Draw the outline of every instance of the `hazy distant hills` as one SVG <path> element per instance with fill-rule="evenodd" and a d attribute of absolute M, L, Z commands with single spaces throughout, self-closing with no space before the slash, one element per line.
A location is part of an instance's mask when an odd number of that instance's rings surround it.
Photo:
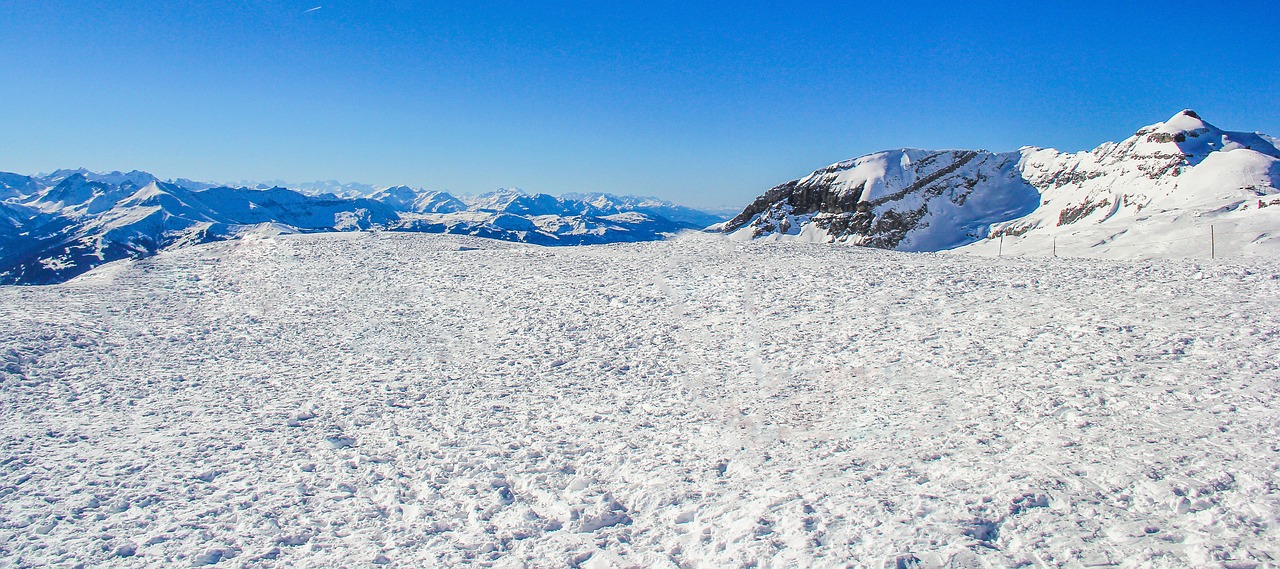
<path fill-rule="evenodd" d="M 737 216 L 717 228 L 738 237 L 842 243 L 911 251 L 955 250 L 982 254 L 1079 255 L 1126 258 L 1149 256 L 1176 257 L 1208 257 L 1217 251 L 1223 254 L 1280 254 L 1280 155 L 1276 139 L 1259 133 L 1223 131 L 1186 109 L 1166 121 L 1145 127 L 1119 143 L 1108 142 L 1091 151 L 1072 153 L 1032 147 L 1004 153 L 975 150 L 889 150 L 838 163 L 768 190 Z"/>
<path fill-rule="evenodd" d="M 471 235 L 541 245 L 573 245 L 652 240 L 686 229 L 699 229 L 725 219 L 657 199 L 603 194 L 557 197 L 508 189 L 462 199 L 444 192 L 399 186 L 377 190 L 359 185 L 345 185 L 344 196 L 323 192 L 306 193 L 280 187 L 256 188 L 220 186 L 188 180 L 162 181 L 142 171 L 99 173 L 81 169 L 34 176 L 0 172 L 0 282 L 27 284 L 56 283 L 115 259 L 143 257 L 170 248 L 231 238 L 265 227 L 278 232 L 317 232 L 377 229 Z"/>

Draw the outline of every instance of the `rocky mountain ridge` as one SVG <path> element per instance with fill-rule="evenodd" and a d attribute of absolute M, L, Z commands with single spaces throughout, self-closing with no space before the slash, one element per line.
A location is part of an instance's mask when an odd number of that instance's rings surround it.
<path fill-rule="evenodd" d="M 1280 192 L 1280 153 L 1273 138 L 1257 133 L 1224 131 L 1204 121 L 1194 111 L 1184 110 L 1165 122 L 1146 126 L 1124 141 L 1104 143 L 1092 151 L 1074 153 L 1031 147 L 999 154 L 981 150 L 889 150 L 838 163 L 768 190 L 738 215 L 716 228 L 742 239 L 758 238 L 830 242 L 912 251 L 956 250 L 987 254 L 1057 254 L 1060 243 L 1073 254 L 1110 257 L 1157 256 L 1194 256 L 1211 250 L 1175 246 L 1215 230 L 1237 236 L 1230 250 L 1243 254 L 1280 250 L 1280 243 L 1272 236 L 1280 209 L 1265 210 Z M 1136 250 L 1137 244 L 1154 242 L 1176 245 Z"/>

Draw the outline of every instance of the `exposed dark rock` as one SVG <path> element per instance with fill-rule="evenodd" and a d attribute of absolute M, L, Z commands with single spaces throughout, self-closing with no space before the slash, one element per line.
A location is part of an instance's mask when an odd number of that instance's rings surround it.
<path fill-rule="evenodd" d="M 811 223 L 824 231 L 828 239 L 881 248 L 897 248 L 913 231 L 927 227 L 931 204 L 943 200 L 955 206 L 963 206 L 975 190 L 990 180 L 993 173 L 1011 164 L 1010 159 L 982 151 L 942 151 L 926 153 L 919 151 L 895 151 L 886 160 L 901 159 L 910 183 L 884 181 L 875 195 L 868 195 L 868 180 L 852 183 L 841 177 L 842 173 L 860 166 L 858 161 L 842 162 L 817 171 L 807 177 L 776 186 L 758 198 L 740 214 L 725 224 L 724 231 L 731 232 L 750 225 L 752 236 L 793 233 L 803 224 Z"/>
<path fill-rule="evenodd" d="M 1067 208 L 1062 210 L 1059 216 L 1058 224 L 1059 226 L 1071 224 L 1087 216 L 1091 213 L 1096 210 L 1110 205 L 1110 201 L 1105 198 L 1098 202 L 1087 202 L 1074 207 Z"/>

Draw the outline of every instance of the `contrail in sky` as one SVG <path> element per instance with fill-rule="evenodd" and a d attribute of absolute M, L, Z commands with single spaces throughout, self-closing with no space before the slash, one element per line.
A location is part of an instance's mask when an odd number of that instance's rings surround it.
<path fill-rule="evenodd" d="M 310 13 L 321 9 L 323 7 L 321 6 L 318 6 L 311 8 L 304 11 L 303 13 Z"/>

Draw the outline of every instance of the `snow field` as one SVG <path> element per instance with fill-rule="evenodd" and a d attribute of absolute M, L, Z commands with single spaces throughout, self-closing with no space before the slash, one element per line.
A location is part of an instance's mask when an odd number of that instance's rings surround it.
<path fill-rule="evenodd" d="M 144 260 L 109 264 L 63 286 L 0 287 L 0 566 L 114 566 L 871 567 L 1268 567 L 1280 560 L 1280 416 L 1275 409 L 1280 369 L 1280 266 L 1267 259 L 1216 262 L 974 258 L 792 243 L 740 242 L 701 234 L 664 242 L 549 249 L 438 234 L 354 234 L 262 236 L 172 251 Z"/>

